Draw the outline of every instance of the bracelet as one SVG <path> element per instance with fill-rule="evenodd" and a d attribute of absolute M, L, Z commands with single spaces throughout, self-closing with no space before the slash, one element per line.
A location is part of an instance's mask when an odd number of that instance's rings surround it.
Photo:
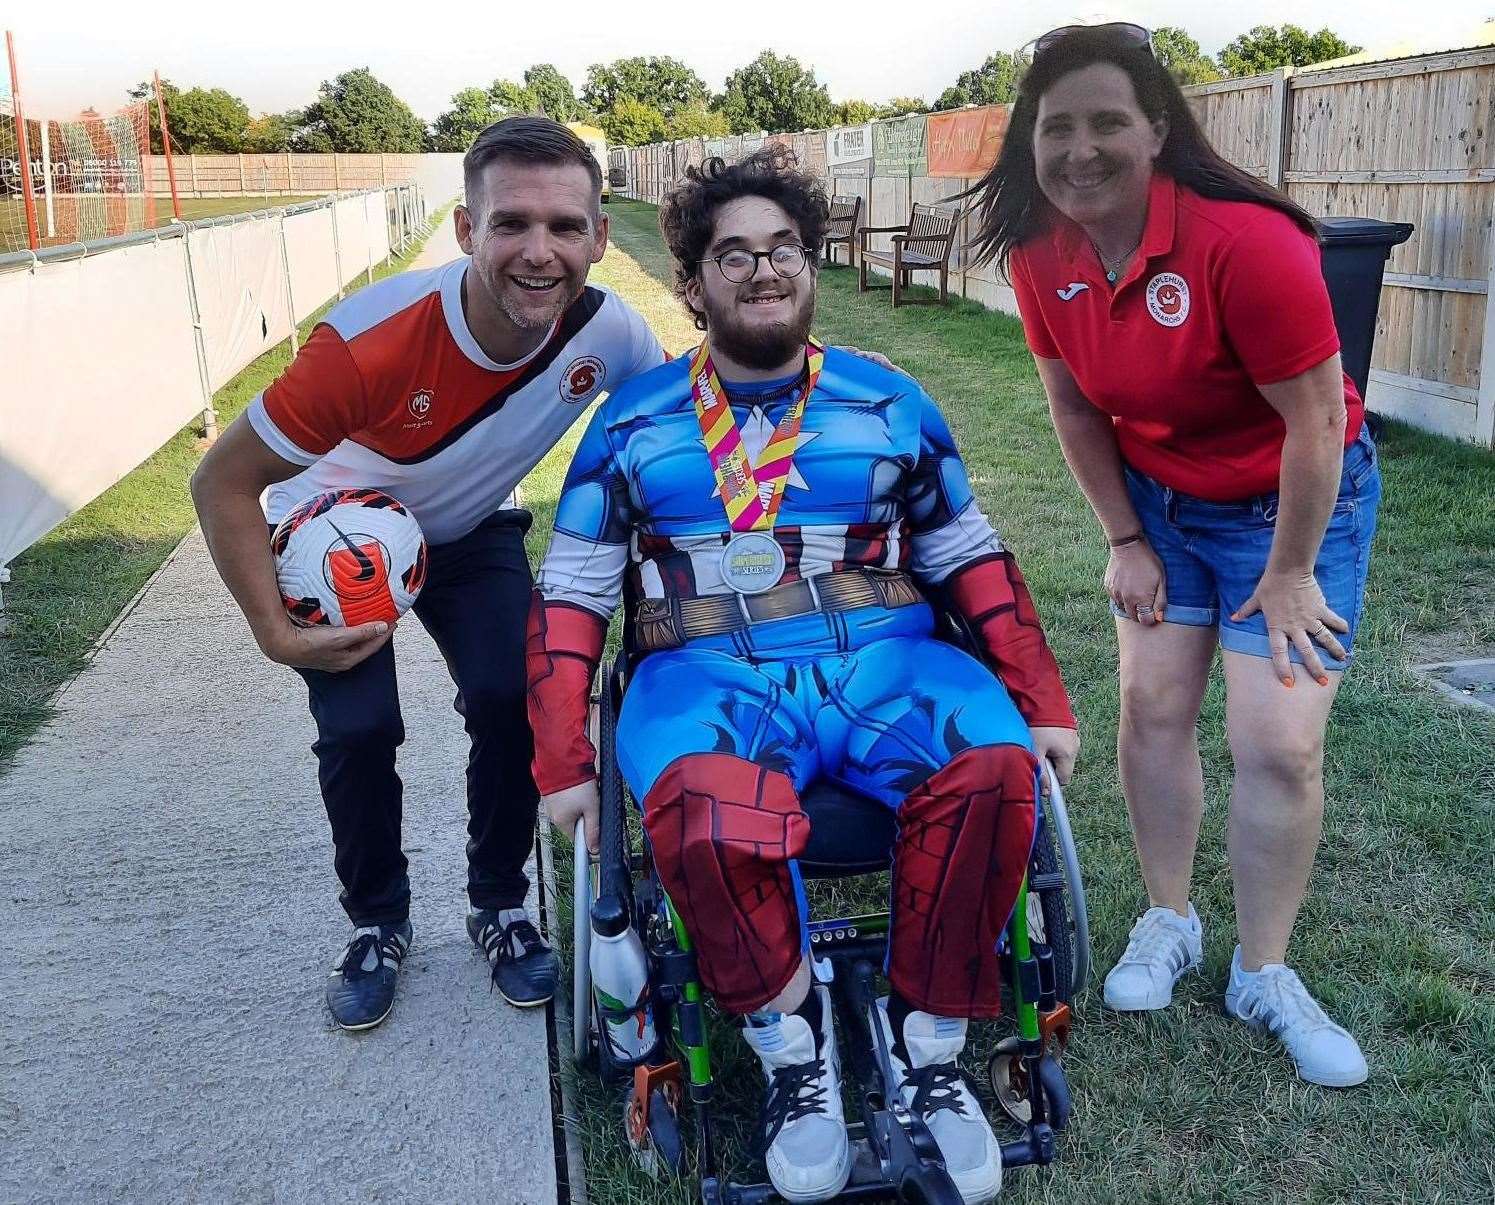
<path fill-rule="evenodd" d="M 1140 530 L 1132 534 L 1118 539 L 1108 539 L 1108 544 L 1113 551 L 1145 540 L 1145 533 Z"/>

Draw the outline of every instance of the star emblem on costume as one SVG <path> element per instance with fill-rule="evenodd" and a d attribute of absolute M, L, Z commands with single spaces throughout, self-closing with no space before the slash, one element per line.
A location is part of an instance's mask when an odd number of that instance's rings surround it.
<path fill-rule="evenodd" d="M 750 463 L 756 465 L 774 433 L 777 424 L 770 421 L 761 406 L 754 405 L 747 416 L 739 423 L 739 431 L 743 446 Z M 808 444 L 819 437 L 821 432 L 801 429 L 795 440 L 795 455 Z M 786 485 L 807 490 L 808 486 L 796 463 L 791 465 Z M 704 435 L 700 442 L 705 446 Z"/>

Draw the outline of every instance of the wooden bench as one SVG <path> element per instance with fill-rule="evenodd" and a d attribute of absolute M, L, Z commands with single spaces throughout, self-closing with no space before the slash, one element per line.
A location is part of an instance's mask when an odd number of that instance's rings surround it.
<path fill-rule="evenodd" d="M 938 304 L 947 303 L 949 262 L 959 215 L 954 210 L 915 203 L 908 224 L 901 226 L 863 227 L 860 232 L 858 292 L 869 291 L 868 262 L 890 267 L 892 271 L 892 305 L 915 303 L 903 295 L 910 283 L 910 273 L 914 271 L 939 271 Z M 868 235 L 877 233 L 892 233 L 892 248 L 890 252 L 872 251 L 867 246 Z"/>
<path fill-rule="evenodd" d="M 849 264 L 854 267 L 856 260 L 857 223 L 861 213 L 862 200 L 861 196 L 832 196 L 829 217 L 824 240 L 824 259 L 829 264 L 834 264 L 833 244 L 846 243 Z"/>

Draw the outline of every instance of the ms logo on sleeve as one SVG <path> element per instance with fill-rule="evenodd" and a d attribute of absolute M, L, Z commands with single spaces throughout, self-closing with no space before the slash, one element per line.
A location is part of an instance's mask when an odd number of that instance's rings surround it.
<path fill-rule="evenodd" d="M 1165 272 L 1155 275 L 1147 286 L 1146 301 L 1149 313 L 1161 325 L 1172 328 L 1182 325 L 1188 317 L 1190 306 L 1189 288 L 1185 280 L 1176 273 Z"/>

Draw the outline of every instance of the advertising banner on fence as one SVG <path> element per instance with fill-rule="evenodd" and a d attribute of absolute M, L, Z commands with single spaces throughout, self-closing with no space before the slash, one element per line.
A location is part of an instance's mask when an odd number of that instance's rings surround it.
<path fill-rule="evenodd" d="M 997 160 L 1008 126 L 1011 109 L 1007 106 L 990 106 L 980 108 L 930 114 L 927 120 L 928 175 L 932 177 L 955 177 L 970 178 L 983 175 Z"/>
<path fill-rule="evenodd" d="M 826 135 L 824 131 L 811 131 L 793 135 L 793 146 L 802 168 L 819 177 L 824 178 L 828 175 L 827 160 Z"/>
<path fill-rule="evenodd" d="M 869 123 L 857 126 L 832 128 L 826 132 L 829 174 L 833 177 L 871 177 L 873 156 L 871 127 Z"/>
<path fill-rule="evenodd" d="M 874 176 L 922 176 L 928 174 L 928 160 L 926 152 L 926 118 L 922 113 L 873 123 L 873 144 Z"/>

